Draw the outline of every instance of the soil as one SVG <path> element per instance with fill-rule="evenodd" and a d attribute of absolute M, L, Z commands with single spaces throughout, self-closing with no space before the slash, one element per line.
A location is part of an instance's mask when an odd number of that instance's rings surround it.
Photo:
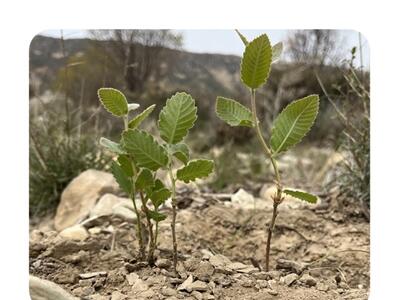
<path fill-rule="evenodd" d="M 103 217 L 89 224 L 91 235 L 84 241 L 62 240 L 55 231 L 38 230 L 39 226 L 31 229 L 30 256 L 29 270 L 32 275 L 55 282 L 80 299 L 270 299 L 289 300 L 368 299 L 369 281 L 369 223 L 361 217 L 348 215 L 331 208 L 329 198 L 322 199 L 322 204 L 315 207 L 302 206 L 294 208 L 288 205 L 281 205 L 272 241 L 271 256 L 271 272 L 263 273 L 265 258 L 266 224 L 271 217 L 272 205 L 262 209 L 243 209 L 227 205 L 223 198 L 207 194 L 207 198 L 201 194 L 192 195 L 186 192 L 181 199 L 177 222 L 177 232 L 179 252 L 179 274 L 173 274 L 171 266 L 171 236 L 169 219 L 160 223 L 160 238 L 156 266 L 150 266 L 137 260 L 137 246 L 134 225 L 116 217 Z M 221 254 L 232 261 L 247 264 L 247 270 L 229 272 L 210 266 L 209 259 L 215 254 Z M 192 277 L 201 287 L 185 289 L 180 285 Z M 312 277 L 308 281 L 304 280 L 307 274 Z M 287 283 L 290 277 L 295 278 L 293 282 Z M 93 272 L 102 272 L 97 274 L 85 274 Z"/>

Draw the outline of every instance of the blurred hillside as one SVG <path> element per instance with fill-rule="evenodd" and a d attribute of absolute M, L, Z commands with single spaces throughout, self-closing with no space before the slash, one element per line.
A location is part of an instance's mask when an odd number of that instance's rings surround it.
<path fill-rule="evenodd" d="M 176 91 L 185 91 L 193 95 L 199 107 L 199 113 L 200 127 L 211 126 L 218 129 L 216 133 L 221 133 L 220 140 L 227 135 L 231 139 L 230 129 L 216 120 L 213 112 L 216 95 L 228 95 L 245 103 L 249 101 L 247 92 L 240 83 L 240 57 L 231 55 L 191 53 L 177 49 L 162 48 L 157 58 L 157 66 L 153 68 L 144 83 L 140 92 L 130 91 L 124 81 L 124 69 L 113 61 L 103 50 L 110 42 L 106 40 L 78 39 L 67 39 L 62 42 L 58 39 L 39 35 L 32 40 L 30 51 L 30 98 L 34 100 L 31 106 L 36 106 L 37 98 L 48 98 L 67 93 L 72 107 L 79 107 L 91 114 L 98 105 L 96 91 L 100 86 L 111 86 L 122 90 L 130 97 L 129 101 L 136 101 L 145 106 L 155 103 L 160 107 L 169 96 Z M 265 118 L 266 126 L 271 127 L 273 119 L 284 105 L 307 94 L 314 93 L 322 95 L 322 91 L 313 73 L 317 70 L 330 93 L 335 93 L 333 85 L 340 85 L 343 81 L 342 66 L 314 65 L 302 63 L 290 63 L 284 62 L 274 64 L 269 83 L 261 93 L 262 102 L 260 112 Z M 341 130 L 340 124 L 326 126 L 322 121 L 334 117 L 326 102 L 322 100 L 321 107 L 323 112 L 318 121 L 323 123 L 319 127 L 323 132 L 313 132 L 312 138 L 325 139 L 329 137 L 333 139 Z M 65 79 L 65 66 L 69 70 Z"/>

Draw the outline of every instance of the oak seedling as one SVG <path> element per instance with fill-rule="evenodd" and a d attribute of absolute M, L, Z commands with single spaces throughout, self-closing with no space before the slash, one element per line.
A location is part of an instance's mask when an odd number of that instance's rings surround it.
<path fill-rule="evenodd" d="M 197 118 L 197 108 L 194 100 L 189 94 L 182 92 L 177 93 L 167 100 L 159 115 L 158 126 L 161 142 L 148 132 L 139 128 L 141 124 L 151 113 L 156 105 L 152 105 L 129 120 L 129 112 L 139 108 L 139 104 L 133 103 L 129 104 L 121 92 L 112 88 L 101 88 L 98 92 L 99 99 L 107 111 L 123 120 L 124 128 L 119 142 L 114 142 L 101 137 L 100 144 L 117 155 L 117 160 L 112 163 L 112 172 L 122 190 L 128 194 L 132 200 L 137 219 L 137 236 L 139 244 L 139 257 L 143 259 L 146 255 L 146 248 L 148 248 L 147 259 L 150 265 L 154 263 L 154 252 L 157 247 L 159 222 L 165 220 L 167 216 L 160 212 L 161 205 L 171 197 L 172 205 L 172 219 L 171 224 L 174 268 L 176 272 L 177 258 L 177 243 L 175 226 L 177 211 L 176 186 L 177 181 L 189 182 L 197 179 L 206 177 L 213 171 L 214 165 L 213 160 L 199 159 L 190 159 L 190 150 L 183 140 L 194 125 Z M 146 219 L 147 229 L 149 233 L 149 241 L 146 247 L 142 234 L 141 214 L 136 204 L 135 199 L 138 193 L 142 210 Z M 157 178 L 157 172 L 161 169 L 167 170 L 170 182 L 169 187 L 161 180 Z M 175 173 L 174 170 L 176 166 L 180 167 Z"/>
<path fill-rule="evenodd" d="M 266 83 L 269 76 L 272 63 L 279 59 L 283 48 L 282 42 L 271 47 L 268 36 L 264 34 L 249 42 L 246 37 L 236 30 L 238 34 L 245 46 L 244 53 L 241 62 L 241 81 L 249 90 L 251 101 L 251 109 L 232 99 L 221 97 L 217 97 L 216 102 L 216 112 L 219 118 L 231 126 L 244 126 L 254 128 L 258 139 L 265 154 L 271 162 L 274 170 L 276 188 L 276 192 L 273 198 L 273 212 L 271 221 L 267 228 L 267 238 L 265 258 L 265 269 L 269 271 L 270 248 L 271 240 L 274 227 L 278 213 L 278 207 L 284 200 L 284 194 L 289 195 L 304 201 L 311 203 L 317 203 L 317 197 L 311 194 L 301 191 L 284 188 L 282 182 L 276 158 L 282 153 L 288 150 L 301 141 L 304 136 L 309 132 L 316 118 L 319 107 L 319 99 L 318 95 L 310 95 L 301 99 L 292 102 L 282 111 L 274 121 L 269 141 L 267 142 L 262 132 L 260 122 L 257 116 L 256 95 L 256 91 Z"/>

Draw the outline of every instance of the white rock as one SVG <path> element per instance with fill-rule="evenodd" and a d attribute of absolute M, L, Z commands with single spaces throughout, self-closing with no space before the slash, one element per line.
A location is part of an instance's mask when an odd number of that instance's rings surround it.
<path fill-rule="evenodd" d="M 76 225 L 74 226 L 73 226 L 66 228 L 59 233 L 59 236 L 64 239 L 81 241 L 85 240 L 89 235 L 86 229 L 81 225 Z"/>
<path fill-rule="evenodd" d="M 71 295 L 55 283 L 35 277 L 31 275 L 29 277 L 29 284 L 30 298 L 33 300 L 55 300 L 53 299 L 62 300 L 77 300 L 79 299 Z"/>
<path fill-rule="evenodd" d="M 190 287 L 193 282 L 193 276 L 191 275 L 176 289 L 179 291 L 185 291 L 185 290 L 189 292 L 193 291 L 192 290 Z"/>
<path fill-rule="evenodd" d="M 114 207 L 113 208 L 113 215 L 115 215 L 124 219 L 129 222 L 131 222 L 135 221 L 137 217 L 136 216 L 135 212 L 124 206 L 119 205 Z"/>
<path fill-rule="evenodd" d="M 231 196 L 231 201 L 234 206 L 245 209 L 253 209 L 255 206 L 256 205 L 254 196 L 243 189 L 239 189 L 236 193 Z"/>
<path fill-rule="evenodd" d="M 85 273 L 79 274 L 79 277 L 82 279 L 87 279 L 96 277 L 100 276 L 103 277 L 107 275 L 107 272 L 105 271 L 98 271 L 100 272 L 95 272 Z"/>
<path fill-rule="evenodd" d="M 100 198 L 95 206 L 91 211 L 90 213 L 90 217 L 100 216 L 105 215 L 111 215 L 112 213 L 112 209 L 116 204 L 121 203 L 121 199 L 125 198 L 121 198 L 109 193 L 107 193 Z"/>
<path fill-rule="evenodd" d="M 76 224 L 80 222 L 86 218 L 95 205 L 97 200 L 105 193 L 115 193 L 120 189 L 112 174 L 92 169 L 90 169 L 85 171 L 71 181 L 67 187 L 64 190 L 61 196 L 61 200 L 58 206 L 54 222 L 54 225 L 57 231 L 59 231 Z"/>
<path fill-rule="evenodd" d="M 94 228 L 89 228 L 88 230 L 91 235 L 96 235 L 100 233 L 101 233 L 102 229 L 99 227 L 92 227 Z"/>

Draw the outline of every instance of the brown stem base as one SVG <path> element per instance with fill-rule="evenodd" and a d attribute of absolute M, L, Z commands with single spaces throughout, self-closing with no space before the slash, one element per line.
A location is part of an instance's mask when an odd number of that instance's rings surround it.
<path fill-rule="evenodd" d="M 176 274 L 177 260 L 177 245 L 175 228 L 176 218 L 176 200 L 174 199 L 172 199 L 172 206 L 173 212 L 171 226 L 172 235 L 173 245 L 173 263 L 174 271 Z"/>
<path fill-rule="evenodd" d="M 267 234 L 268 232 L 266 247 L 266 263 L 265 267 L 267 272 L 269 271 L 269 266 L 270 260 L 269 262 L 270 254 L 270 250 L 271 240 L 275 224 L 276 219 L 278 214 L 277 209 L 279 205 L 279 202 L 275 201 L 274 200 L 273 209 L 273 213 L 271 221 L 269 225 L 267 225 Z"/>

